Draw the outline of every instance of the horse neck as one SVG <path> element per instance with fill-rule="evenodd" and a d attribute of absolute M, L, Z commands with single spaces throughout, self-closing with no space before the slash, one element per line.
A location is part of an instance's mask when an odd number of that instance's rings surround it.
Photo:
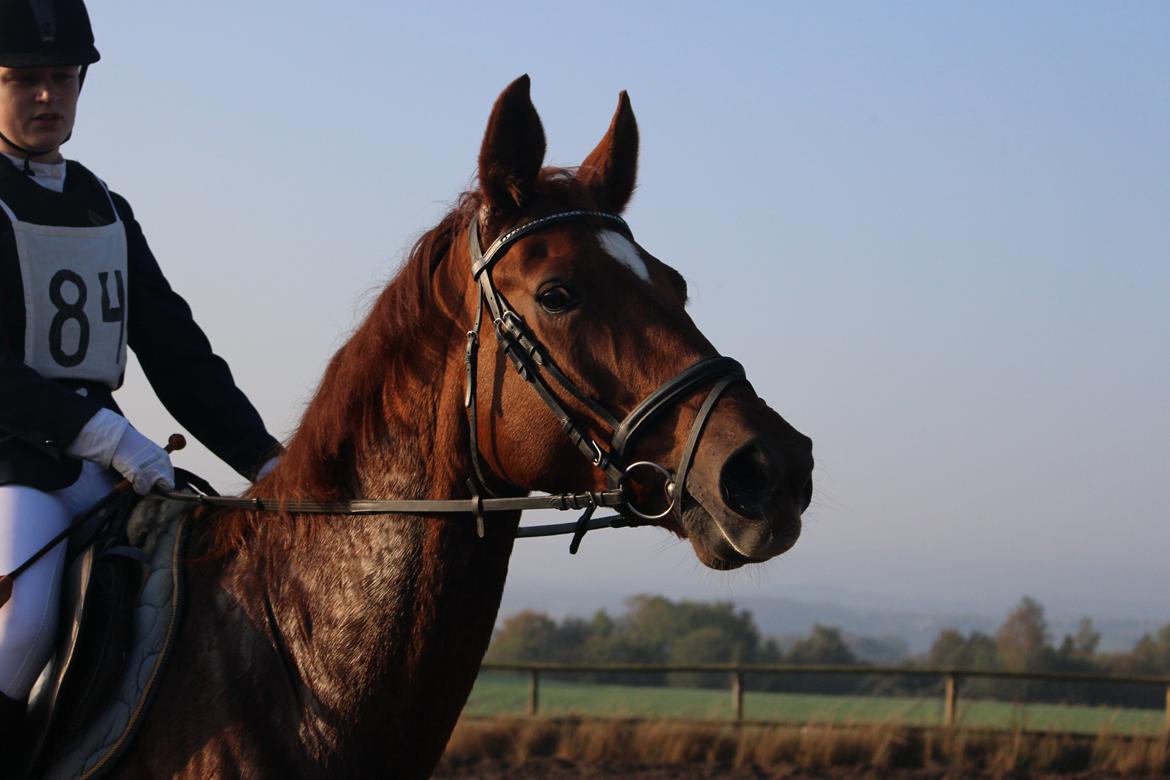
<path fill-rule="evenodd" d="M 311 520 L 308 533 L 286 522 L 263 527 L 247 557 L 263 562 L 258 569 L 275 614 L 275 622 L 318 717 L 325 719 L 325 740 L 342 749 L 341 742 L 362 743 L 426 739 L 437 723 L 454 723 L 473 682 L 495 622 L 518 516 L 489 518 L 486 538 L 478 539 L 469 516 L 445 518 L 404 516 L 334 517 Z M 329 497 L 412 498 L 454 498 L 467 496 L 465 481 L 472 471 L 463 403 L 463 325 L 453 325 L 444 364 L 432 373 L 386 372 L 380 381 L 358 381 L 367 397 L 354 399 L 366 418 L 354 421 L 368 433 L 348 437 L 349 474 L 334 479 Z M 293 466 L 312 456 L 321 459 L 320 432 L 297 431 L 285 457 Z M 320 461 L 315 479 L 320 485 L 337 465 Z M 327 424 L 310 406 L 305 424 Z M 377 371 L 377 355 L 364 361 Z M 428 722 L 426 735 L 413 733 Z"/>

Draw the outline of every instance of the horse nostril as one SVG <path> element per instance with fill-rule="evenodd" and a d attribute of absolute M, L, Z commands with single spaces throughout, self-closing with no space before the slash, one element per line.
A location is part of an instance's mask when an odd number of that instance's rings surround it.
<path fill-rule="evenodd" d="M 805 511 L 811 503 L 811 501 L 813 490 L 813 481 L 811 475 L 805 480 L 801 493 L 801 514 Z"/>
<path fill-rule="evenodd" d="M 761 518 L 779 483 L 777 469 L 764 449 L 754 442 L 740 448 L 725 462 L 720 475 L 720 487 L 723 501 L 739 515 L 752 519 Z"/>

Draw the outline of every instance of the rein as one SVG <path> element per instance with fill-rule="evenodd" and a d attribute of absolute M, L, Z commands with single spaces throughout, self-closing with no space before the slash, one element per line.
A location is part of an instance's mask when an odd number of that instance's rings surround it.
<path fill-rule="evenodd" d="M 623 490 L 503 498 L 493 497 L 483 498 L 474 492 L 474 484 L 468 480 L 474 494 L 468 499 L 356 499 L 347 501 L 325 502 L 218 496 L 213 494 L 171 491 L 161 492 L 166 499 L 213 508 L 305 515 L 336 515 L 363 516 L 387 514 L 437 515 L 442 514 L 473 514 L 476 519 L 478 537 L 483 538 L 485 534 L 485 515 L 496 512 L 508 512 L 539 509 L 549 509 L 561 511 L 585 510 L 588 516 L 582 515 L 589 530 L 607 527 L 630 527 L 638 524 L 619 515 L 597 518 L 590 517 L 597 508 L 619 508 L 627 505 Z M 547 536 L 574 532 L 579 522 L 522 527 L 517 530 L 517 538 Z"/>
<path fill-rule="evenodd" d="M 517 538 L 573 534 L 569 552 L 575 555 L 586 532 L 605 527 L 631 527 L 645 525 L 674 514 L 681 524 L 686 478 L 705 424 L 722 393 L 733 383 L 746 380 L 743 367 L 732 358 L 718 356 L 701 359 L 658 387 L 621 420 L 585 393 L 560 370 L 492 281 L 491 270 L 517 240 L 551 226 L 572 221 L 594 221 L 617 229 L 633 240 L 625 219 L 613 213 L 588 210 L 570 210 L 534 219 L 499 236 L 484 253 L 480 247 L 478 214 L 472 218 L 467 232 L 472 278 L 479 288 L 474 326 L 466 332 L 464 404 L 470 428 L 470 451 L 475 475 L 466 482 L 472 497 L 465 499 L 360 499 L 332 502 L 225 497 L 205 493 L 165 492 L 168 499 L 218 508 L 296 514 L 359 515 L 398 514 L 472 514 L 476 519 L 478 537 L 483 538 L 485 514 L 533 509 L 584 510 L 576 522 L 519 527 Z M 536 496 L 502 497 L 489 486 L 494 482 L 505 491 L 523 491 L 520 487 L 507 484 L 484 468 L 478 444 L 477 361 L 485 302 L 498 344 L 522 379 L 528 382 L 557 419 L 565 435 L 590 463 L 606 475 L 608 490 Z M 714 381 L 693 423 L 677 469 L 672 470 L 646 459 L 625 464 L 630 443 L 649 421 L 687 395 Z M 661 477 L 668 507 L 660 512 L 638 509 L 627 493 L 626 482 L 636 471 L 648 471 Z M 546 376 L 582 404 L 614 432 L 606 449 L 596 442 L 556 396 Z M 593 512 L 602 507 L 618 510 L 618 514 L 594 519 Z"/>

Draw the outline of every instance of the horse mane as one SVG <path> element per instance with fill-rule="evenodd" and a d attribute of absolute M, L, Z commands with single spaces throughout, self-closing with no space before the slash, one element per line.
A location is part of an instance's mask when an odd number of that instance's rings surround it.
<path fill-rule="evenodd" d="M 361 325 L 329 361 L 321 381 L 283 455 L 280 466 L 246 492 L 272 501 L 306 499 L 326 501 L 355 497 L 354 456 L 386 439 L 384 396 L 388 378 L 410 375 L 423 381 L 441 371 L 445 346 L 454 321 L 446 312 L 456 307 L 437 300 L 433 276 L 457 239 L 483 205 L 483 196 L 477 191 L 463 192 L 440 222 L 417 239 L 395 276 L 379 295 Z M 244 548 L 257 529 L 274 521 L 273 513 L 242 511 L 221 514 L 214 524 L 206 557 L 215 558 Z M 570 168 L 545 168 L 535 187 L 537 197 L 560 206 L 577 206 L 592 199 Z M 300 517 L 297 525 L 310 530 L 318 525 Z"/>

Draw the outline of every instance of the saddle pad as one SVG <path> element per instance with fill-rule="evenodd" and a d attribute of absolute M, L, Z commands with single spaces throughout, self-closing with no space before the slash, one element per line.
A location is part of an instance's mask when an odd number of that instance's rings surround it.
<path fill-rule="evenodd" d="M 179 623 L 182 600 L 182 553 L 190 507 L 156 497 L 146 497 L 136 506 L 128 527 L 142 529 L 150 538 L 147 548 L 150 559 L 142 590 L 135 608 L 133 624 L 133 643 L 114 694 L 84 730 L 58 746 L 50 760 L 41 764 L 48 767 L 42 776 L 46 780 L 92 780 L 105 774 L 131 742 L 150 702 L 152 694 L 166 662 Z"/>

